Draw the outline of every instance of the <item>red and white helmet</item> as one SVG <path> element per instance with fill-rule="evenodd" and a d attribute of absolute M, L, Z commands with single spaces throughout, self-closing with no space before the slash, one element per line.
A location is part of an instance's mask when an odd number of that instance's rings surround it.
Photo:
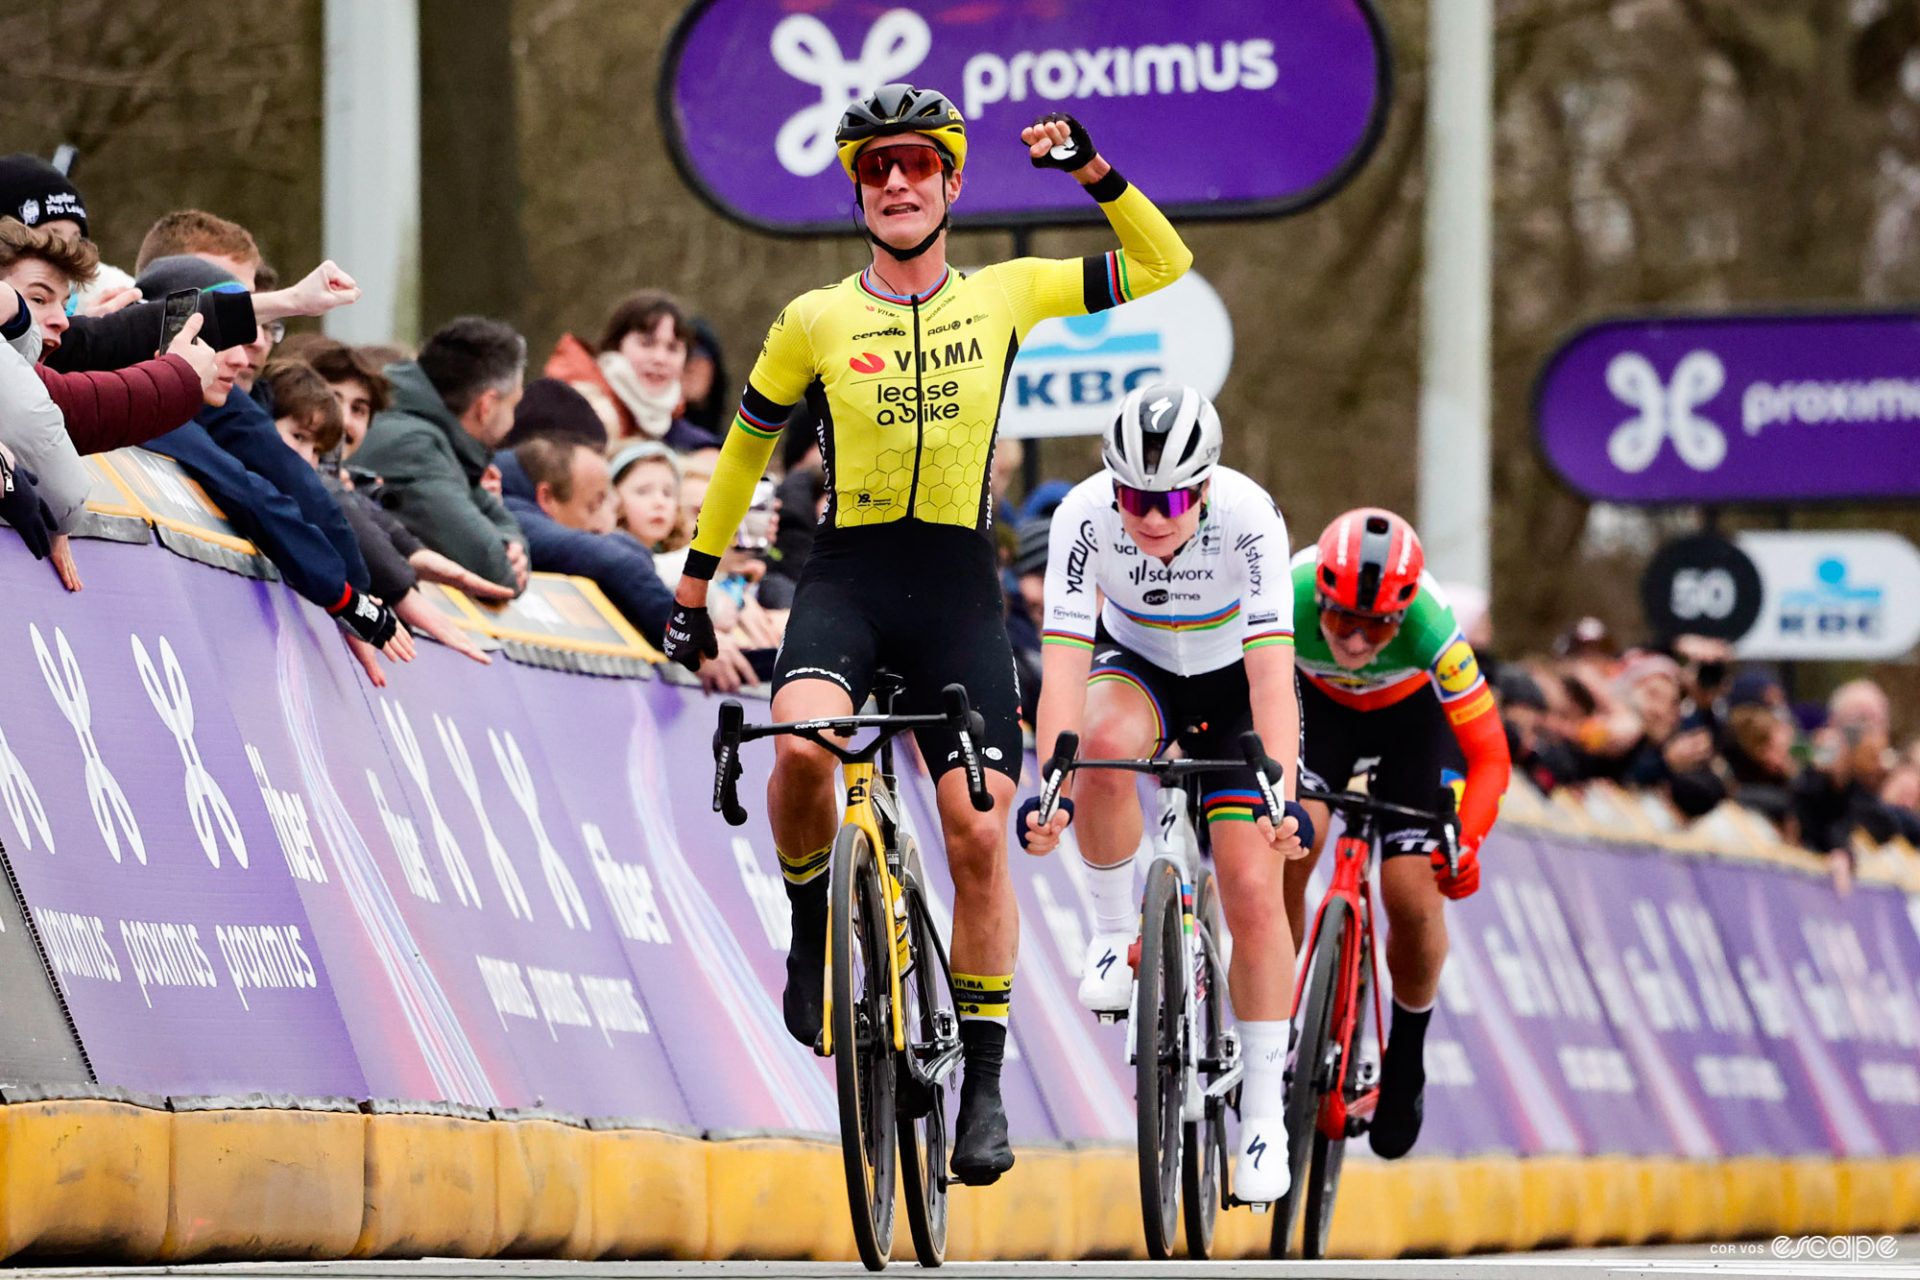
<path fill-rule="evenodd" d="M 1408 521 L 1382 508 L 1359 508 L 1343 514 L 1328 525 L 1318 540 L 1315 585 L 1321 605 L 1360 614 L 1389 615 L 1403 613 L 1418 595 L 1425 556 L 1417 535 Z"/>

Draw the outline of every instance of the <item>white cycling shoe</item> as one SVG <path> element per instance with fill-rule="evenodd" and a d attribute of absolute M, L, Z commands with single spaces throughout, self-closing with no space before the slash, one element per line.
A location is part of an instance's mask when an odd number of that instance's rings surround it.
<path fill-rule="evenodd" d="M 1133 970 L 1128 961 L 1128 952 L 1135 939 L 1132 933 L 1096 933 L 1087 949 L 1077 996 L 1084 1008 L 1096 1013 L 1120 1014 L 1127 1012 L 1132 996 Z"/>
<path fill-rule="evenodd" d="M 1276 1113 L 1270 1116 L 1250 1115 L 1242 1117 L 1239 1133 L 1238 1155 L 1231 1186 L 1232 1197 L 1241 1203 L 1256 1204 L 1277 1202 L 1290 1190 L 1290 1171 L 1288 1155 L 1288 1138 L 1284 1113 Z"/>

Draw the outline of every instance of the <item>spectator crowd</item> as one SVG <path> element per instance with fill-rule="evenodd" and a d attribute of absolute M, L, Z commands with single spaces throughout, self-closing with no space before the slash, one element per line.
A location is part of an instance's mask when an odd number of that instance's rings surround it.
<path fill-rule="evenodd" d="M 700 505 L 733 410 L 721 347 L 711 329 L 671 294 L 646 288 L 615 301 L 594 340 L 565 334 L 531 380 L 526 339 L 499 319 L 460 316 L 439 327 L 416 350 L 348 344 L 313 332 L 288 336 L 287 323 L 355 304 L 361 292 L 348 272 L 327 261 L 285 286 L 246 227 L 198 209 L 168 213 L 147 230 L 130 273 L 103 264 L 90 234 L 95 215 L 65 174 L 33 156 L 0 158 L 0 516 L 71 591 L 82 590 L 84 559 L 72 547 L 93 479 L 80 457 L 137 444 L 176 460 L 299 593 L 329 613 L 372 682 L 414 657 L 416 632 L 482 664 L 489 656 L 422 595 L 422 584 L 445 584 L 486 603 L 514 599 L 538 571 L 589 577 L 642 636 L 659 646 Z M 1897 751 L 1887 695 L 1866 679 L 1843 684 L 1823 707 L 1794 706 L 1773 672 L 1735 665 L 1727 646 L 1695 637 L 1622 650 L 1597 620 L 1584 618 L 1545 655 L 1500 660 L 1483 596 L 1455 591 L 1455 609 L 1500 702 L 1516 770 L 1545 794 L 1602 781 L 1661 796 L 1689 820 L 1731 801 L 1766 818 L 1783 838 L 1828 855 L 1842 879 L 1856 835 L 1920 843 L 1920 739 Z M 825 497 L 819 426 L 803 402 L 716 581 L 710 604 L 722 645 L 699 673 L 708 689 L 730 690 L 767 677 Z M 1006 576 L 1009 627 L 1029 708 L 1038 701 L 1040 611 L 1051 513 L 1070 486 L 1055 481 L 1014 502 L 1020 442 L 1000 441 L 990 474 Z M 186 321 L 168 330 L 169 299 Z"/>

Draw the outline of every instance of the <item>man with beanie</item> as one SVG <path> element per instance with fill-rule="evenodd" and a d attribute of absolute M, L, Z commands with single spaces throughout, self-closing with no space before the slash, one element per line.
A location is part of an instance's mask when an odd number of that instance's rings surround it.
<path fill-rule="evenodd" d="M 69 239 L 88 239 L 89 229 L 86 208 L 78 191 L 63 173 L 47 162 L 27 153 L 15 153 L 0 159 L 0 215 L 14 217 L 29 227 L 45 227 Z"/>
<path fill-rule="evenodd" d="M 610 442 L 604 422 L 588 400 L 570 385 L 556 378 L 542 377 L 527 384 L 523 395 L 513 414 L 513 425 L 501 445 L 502 449 L 512 449 L 533 438 L 568 439 L 588 446 L 604 455 Z"/>

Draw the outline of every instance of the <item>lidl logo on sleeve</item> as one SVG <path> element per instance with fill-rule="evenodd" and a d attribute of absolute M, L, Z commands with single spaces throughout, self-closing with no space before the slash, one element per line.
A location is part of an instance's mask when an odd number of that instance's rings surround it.
<path fill-rule="evenodd" d="M 1471 647 L 1463 638 L 1456 638 L 1445 650 L 1435 666 L 1440 686 L 1445 693 L 1457 695 L 1467 692 L 1479 679 L 1480 675 L 1476 659 Z"/>

